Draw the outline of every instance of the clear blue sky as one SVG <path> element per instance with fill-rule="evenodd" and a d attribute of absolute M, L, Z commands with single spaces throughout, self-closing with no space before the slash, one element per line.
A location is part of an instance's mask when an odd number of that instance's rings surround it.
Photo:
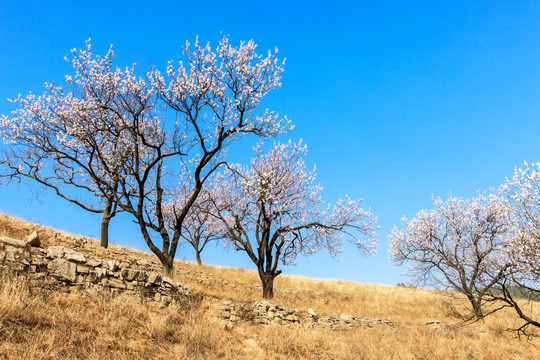
<path fill-rule="evenodd" d="M 358 1 L 305 2 L 169 1 L 132 1 L 122 4 L 112 1 L 21 1 L 3 0 L 0 4 L 0 114 L 7 114 L 12 108 L 6 99 L 30 92 L 42 93 L 46 81 L 61 81 L 71 68 L 63 59 L 72 47 L 82 47 L 90 37 L 95 51 L 103 54 L 113 42 L 120 67 L 134 63 L 164 67 L 168 59 L 180 59 L 180 51 L 186 40 L 200 39 L 216 44 L 222 31 L 234 41 L 254 39 L 262 52 L 277 46 L 287 59 L 282 87 L 267 98 L 264 105 L 290 117 L 297 128 L 286 137 L 305 140 L 309 147 L 308 162 L 317 164 L 318 177 L 328 201 L 334 201 L 345 194 L 365 200 L 379 218 L 379 246 L 377 256 L 362 258 L 354 247 L 346 247 L 340 263 L 323 254 L 298 259 L 298 266 L 285 268 L 284 273 L 391 284 L 403 281 L 402 269 L 392 266 L 387 259 L 387 235 L 394 224 L 399 224 L 403 215 L 411 217 L 418 211 L 431 206 L 433 196 L 473 196 L 476 191 L 499 185 L 524 161 L 540 162 L 540 2 L 533 1 L 452 1 L 437 5 L 432 2 Z M 76 233 L 98 237 L 100 216 L 90 215 L 47 194 L 32 202 L 33 195 L 25 186 L 0 187 L 0 211 Z M 147 249 L 128 217 L 111 223 L 111 239 L 116 243 Z M 244 254 L 224 253 L 220 247 L 207 249 L 202 258 L 210 263 L 251 268 L 252 264 Z M 193 251 L 187 246 L 179 249 L 177 258 L 193 259 Z M 251 148 L 245 143 L 234 150 L 230 155 L 243 155 Z"/>

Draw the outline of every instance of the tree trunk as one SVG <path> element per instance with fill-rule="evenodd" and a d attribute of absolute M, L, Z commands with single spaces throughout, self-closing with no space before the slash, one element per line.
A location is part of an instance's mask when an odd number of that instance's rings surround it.
<path fill-rule="evenodd" d="M 202 265 L 202 261 L 200 256 L 200 252 L 197 248 L 195 251 L 196 253 L 196 257 L 197 263 L 200 267 Z"/>
<path fill-rule="evenodd" d="M 168 277 L 172 277 L 174 270 L 173 259 L 170 259 L 167 255 L 163 261 L 162 259 L 162 271 L 164 276 Z"/>
<path fill-rule="evenodd" d="M 104 212 L 101 224 L 100 243 L 100 245 L 104 248 L 108 248 L 109 238 L 109 224 L 112 217 L 108 214 Z"/>
<path fill-rule="evenodd" d="M 115 214 L 110 212 L 112 212 L 113 204 L 114 204 L 112 200 L 108 199 L 106 203 L 105 208 L 103 211 L 103 216 L 101 224 L 100 243 L 100 245 L 104 248 L 108 248 L 109 238 L 109 224 L 111 219 Z"/>
<path fill-rule="evenodd" d="M 473 314 L 477 321 L 484 320 L 484 316 L 481 305 L 481 298 L 476 298 L 471 295 L 467 296 L 472 306 Z"/>
<path fill-rule="evenodd" d="M 272 299 L 274 295 L 273 292 L 273 285 L 275 276 L 272 274 L 263 273 L 259 273 L 262 282 L 263 292 L 263 298 L 266 299 Z"/>
<path fill-rule="evenodd" d="M 477 299 L 475 299 L 475 300 L 471 302 L 473 307 L 474 314 L 477 320 L 484 320 L 484 315 L 480 304 L 481 300 Z"/>

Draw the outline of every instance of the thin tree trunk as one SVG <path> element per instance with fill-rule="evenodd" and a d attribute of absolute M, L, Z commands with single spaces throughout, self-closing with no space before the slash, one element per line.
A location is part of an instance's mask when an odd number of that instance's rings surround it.
<path fill-rule="evenodd" d="M 109 205 L 109 201 L 107 201 L 107 206 L 106 206 L 104 211 L 103 212 L 103 217 L 101 220 L 101 226 L 100 243 L 101 247 L 104 247 L 105 249 L 109 247 L 109 224 L 111 221 L 112 216 L 111 215 L 111 209 L 112 205 Z"/>
<path fill-rule="evenodd" d="M 197 249 L 195 250 L 197 263 L 200 267 L 202 264 L 202 262 L 200 254 L 200 250 Z"/>
<path fill-rule="evenodd" d="M 477 321 L 484 320 L 484 316 L 481 305 L 481 299 L 479 299 L 469 296 L 469 300 L 472 306 L 473 311 L 474 315 L 475 316 Z"/>
<path fill-rule="evenodd" d="M 111 215 L 112 203 L 112 201 L 108 200 L 106 204 L 106 206 L 103 212 L 103 216 L 101 224 L 100 241 L 100 245 L 104 248 L 108 248 L 109 240 L 109 225 L 111 218 L 115 215 Z"/>
<path fill-rule="evenodd" d="M 104 248 L 108 248 L 109 239 L 108 236 L 109 222 L 110 224 L 110 217 L 106 217 L 104 216 L 101 223 L 100 246 Z"/>

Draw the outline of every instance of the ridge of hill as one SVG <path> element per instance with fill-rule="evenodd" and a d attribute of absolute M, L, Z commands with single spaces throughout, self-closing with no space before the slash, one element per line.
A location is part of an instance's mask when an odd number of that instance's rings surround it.
<path fill-rule="evenodd" d="M 45 291 L 36 291 L 26 277 L 7 271 L 0 271 L 0 358 L 27 359 L 100 359 L 105 357 L 115 359 L 158 359 L 162 358 L 225 359 L 413 359 L 423 358 L 442 359 L 540 359 L 538 339 L 519 339 L 504 330 L 516 325 L 516 317 L 509 311 L 503 311 L 487 318 L 485 323 L 464 324 L 455 319 L 452 308 L 467 303 L 452 294 L 417 288 L 409 288 L 281 275 L 275 281 L 275 298 L 268 302 L 263 301 L 257 273 L 249 270 L 203 265 L 177 260 L 172 281 L 190 288 L 193 294 L 187 301 L 174 302 L 165 307 L 163 302 L 145 301 L 129 292 L 107 291 L 89 291 L 81 286 L 50 287 Z M 35 230 L 40 237 L 42 254 L 50 247 L 64 247 L 85 257 L 118 264 L 118 269 L 129 269 L 160 273 L 159 261 L 151 254 L 112 244 L 109 249 L 102 249 L 96 240 L 68 233 L 0 214 L 0 236 L 22 239 Z"/>

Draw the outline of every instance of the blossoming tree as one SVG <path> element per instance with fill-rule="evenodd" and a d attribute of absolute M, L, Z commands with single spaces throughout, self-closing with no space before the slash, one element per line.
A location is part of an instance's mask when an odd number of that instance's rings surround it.
<path fill-rule="evenodd" d="M 213 181 L 207 180 L 207 181 L 195 203 L 193 204 L 184 220 L 181 236 L 182 240 L 187 243 L 194 249 L 197 263 L 202 266 L 201 254 L 207 245 L 220 239 L 222 232 L 221 223 L 218 218 L 212 215 L 213 205 L 212 197 L 215 192 L 214 186 L 221 186 Z M 178 184 L 170 201 L 165 207 L 164 214 L 170 230 L 174 230 L 176 216 L 182 207 L 190 193 L 190 187 L 191 181 L 184 180 Z M 190 173 L 186 171 L 185 174 Z"/>
<path fill-rule="evenodd" d="M 500 190 L 507 198 L 511 205 L 516 219 L 518 231 L 514 237 L 510 239 L 508 249 L 508 258 L 512 265 L 504 279 L 499 280 L 500 294 L 497 298 L 512 307 L 523 321 L 521 325 L 515 329 L 518 333 L 526 333 L 528 326 L 540 327 L 540 319 L 517 299 L 512 290 L 518 289 L 522 298 L 527 296 L 537 300 L 540 296 L 540 163 L 530 165 L 525 163 L 523 168 L 516 168 L 513 177 L 507 180 Z"/>
<path fill-rule="evenodd" d="M 117 205 L 118 189 L 121 170 L 130 155 L 130 143 L 132 139 L 125 126 L 136 119 L 142 123 L 153 122 L 156 97 L 142 79 L 136 79 L 134 68 L 123 70 L 113 68 L 114 53 L 112 47 L 104 57 L 93 56 L 89 40 L 86 49 L 72 51 L 73 58 L 71 62 L 75 71 L 74 76 L 66 76 L 66 89 L 46 83 L 46 91 L 41 97 L 30 94 L 25 97 L 20 96 L 13 101 L 20 107 L 13 111 L 11 117 L 4 115 L 0 118 L 0 133 L 6 145 L 0 156 L 0 177 L 12 179 L 29 179 L 55 191 L 57 195 L 90 212 L 102 213 L 101 236 L 101 245 L 107 248 L 109 222 L 119 209 Z M 147 136 L 161 136 L 159 132 L 151 134 L 153 127 L 147 126 Z"/>
<path fill-rule="evenodd" d="M 284 264 L 292 264 L 299 254 L 310 255 L 325 247 L 333 256 L 339 255 L 344 240 L 348 240 L 356 244 L 363 254 L 374 253 L 376 246 L 376 219 L 369 210 L 364 210 L 361 206 L 362 200 L 355 201 L 348 198 L 339 201 L 333 206 L 325 207 L 320 194 L 322 188 L 315 184 L 315 172 L 307 172 L 303 158 L 307 150 L 302 143 L 295 144 L 289 143 L 275 143 L 269 152 L 265 153 L 261 144 L 255 147 L 255 154 L 248 167 L 230 166 L 229 175 L 221 175 L 212 197 L 215 207 L 213 212 L 222 222 L 223 234 L 228 246 L 238 251 L 244 251 L 256 266 L 262 283 L 264 298 L 273 298 L 273 281 L 281 272 L 278 267 L 280 261 Z"/>
<path fill-rule="evenodd" d="M 435 208 L 431 210 L 422 210 L 411 220 L 403 218 L 403 228 L 395 227 L 389 236 L 390 248 L 390 257 L 397 265 L 408 264 L 409 274 L 416 282 L 454 290 L 465 295 L 472 306 L 473 318 L 480 320 L 485 316 L 482 307 L 494 286 L 506 276 L 509 263 L 506 257 L 507 242 L 513 237 L 513 219 L 511 209 L 507 201 L 495 195 L 487 196 L 480 194 L 474 199 L 465 199 L 449 196 L 445 203 L 439 198 L 434 201 Z"/>

